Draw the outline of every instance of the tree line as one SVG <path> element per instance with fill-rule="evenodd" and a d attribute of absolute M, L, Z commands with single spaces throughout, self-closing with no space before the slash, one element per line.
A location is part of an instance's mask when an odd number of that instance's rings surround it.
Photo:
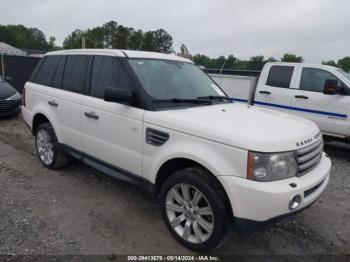
<path fill-rule="evenodd" d="M 48 42 L 45 35 L 40 29 L 34 28 L 28 28 L 22 25 L 0 25 L 0 42 L 4 42 L 12 46 L 22 49 L 30 49 L 34 50 L 47 51 L 54 50 L 55 46 L 54 41 L 55 43 L 55 37 L 50 37 Z"/>
<path fill-rule="evenodd" d="M 233 55 L 226 56 L 221 56 L 217 58 L 211 58 L 204 55 L 198 54 L 192 57 L 193 61 L 197 64 L 203 66 L 207 68 L 229 70 L 251 70 L 260 71 L 267 62 L 275 62 L 279 61 L 284 62 L 289 62 L 300 63 L 304 62 L 304 58 L 296 54 L 285 54 L 278 60 L 273 57 L 267 58 L 263 56 L 254 56 L 247 60 L 242 60 L 238 58 Z M 342 69 L 347 72 L 350 72 L 350 57 L 345 57 L 335 62 L 334 60 L 326 61 L 322 61 L 322 64 L 327 65 L 334 66 Z"/>
<path fill-rule="evenodd" d="M 36 28 L 28 28 L 22 25 L 0 25 L 0 42 L 4 42 L 20 49 L 28 49 L 42 51 L 50 51 L 64 49 L 73 49 L 82 48 L 84 43 L 85 48 L 104 48 L 125 49 L 149 51 L 168 53 L 174 52 L 173 45 L 173 37 L 163 29 L 159 29 L 154 31 L 149 31 L 135 30 L 134 28 L 121 25 L 114 21 L 110 21 L 100 26 L 84 30 L 78 29 L 75 30 L 64 39 L 62 47 L 56 45 L 56 38 L 51 36 L 47 41 L 45 34 L 40 30 Z"/>
<path fill-rule="evenodd" d="M 327 65 L 334 66 L 340 68 L 349 73 L 350 73 L 350 57 L 348 56 L 341 59 L 340 59 L 336 62 L 333 60 L 326 61 L 322 61 L 322 64 Z"/>
<path fill-rule="evenodd" d="M 83 31 L 79 29 L 73 31 L 70 35 L 66 37 L 63 43 L 63 48 L 66 49 L 81 48 L 84 41 L 85 41 L 85 48 L 108 48 L 121 49 L 138 50 L 159 52 L 166 53 L 173 53 L 173 38 L 164 29 L 160 29 L 153 31 L 148 31 L 144 32 L 141 30 L 135 30 L 134 28 L 121 25 L 114 21 L 110 21 L 100 26 L 89 29 Z"/>
<path fill-rule="evenodd" d="M 84 44 L 86 48 L 108 48 L 152 51 L 166 53 L 174 53 L 173 42 L 172 36 L 163 29 L 159 29 L 154 31 L 147 31 L 137 30 L 131 27 L 126 27 L 114 21 L 110 21 L 100 26 L 86 29 L 87 30 L 76 29 L 65 38 L 63 42 L 63 47 L 56 45 L 56 38 L 52 36 L 47 39 L 44 33 L 40 30 L 36 28 L 28 28 L 23 25 L 0 25 L 0 42 L 4 42 L 18 48 L 26 50 L 31 50 L 50 51 L 64 49 L 71 49 L 82 48 Z M 196 64 L 211 68 L 233 69 L 236 70 L 261 70 L 266 63 L 278 61 L 287 62 L 304 62 L 304 58 L 293 54 L 286 54 L 278 60 L 272 57 L 266 58 L 262 55 L 258 56 L 254 56 L 247 60 L 242 60 L 232 55 L 215 58 L 211 58 L 205 55 L 198 54 L 191 57 Z M 338 67 L 348 72 L 350 71 L 350 57 L 345 57 L 336 61 L 333 60 L 321 62 L 324 64 Z"/>

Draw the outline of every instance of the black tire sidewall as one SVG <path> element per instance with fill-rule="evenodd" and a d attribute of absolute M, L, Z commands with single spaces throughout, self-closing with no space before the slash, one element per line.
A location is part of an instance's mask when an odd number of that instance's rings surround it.
<path fill-rule="evenodd" d="M 48 123 L 43 123 L 38 126 L 35 131 L 35 145 L 39 160 L 46 168 L 53 169 L 56 167 L 56 162 L 57 164 L 59 150 L 58 146 L 58 142 L 54 131 L 52 126 Z M 43 162 L 39 155 L 37 144 L 37 135 L 40 130 L 42 130 L 42 129 L 48 132 L 48 134 L 49 134 L 53 144 L 53 149 L 54 155 L 52 163 L 48 165 Z"/>
<path fill-rule="evenodd" d="M 217 188 L 208 186 L 208 184 L 204 183 L 199 177 L 193 176 L 184 170 L 182 170 L 175 173 L 168 178 L 164 184 L 161 191 L 160 202 L 161 206 L 161 210 L 163 218 L 167 227 L 176 240 L 189 249 L 199 252 L 207 252 L 216 248 L 219 247 L 228 232 L 229 226 L 229 218 L 227 210 L 221 195 L 217 193 Z M 171 226 L 167 216 L 165 207 L 166 203 L 166 197 L 169 190 L 175 185 L 182 183 L 189 184 L 197 188 L 205 197 L 207 199 L 213 210 L 214 216 L 214 230 L 212 234 L 209 239 L 204 242 L 200 244 L 195 244 L 187 241 L 181 238 Z"/>

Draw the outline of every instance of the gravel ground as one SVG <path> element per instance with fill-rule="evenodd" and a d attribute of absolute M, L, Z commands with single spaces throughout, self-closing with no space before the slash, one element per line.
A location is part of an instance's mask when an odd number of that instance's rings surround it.
<path fill-rule="evenodd" d="M 106 176 L 80 163 L 75 163 L 63 170 L 51 171 L 43 168 L 37 159 L 31 134 L 19 115 L 18 117 L 0 119 L 0 254 L 80 255 L 147 254 L 192 254 L 173 239 L 162 222 L 157 200 L 134 187 Z M 292 255 L 309 254 L 350 254 L 350 146 L 339 143 L 327 143 L 325 150 L 332 158 L 333 166 L 330 184 L 320 200 L 308 209 L 294 216 L 281 220 L 272 226 L 264 228 L 256 232 L 244 233 L 233 232 L 228 242 L 214 253 L 218 254 L 263 255 L 272 254 Z"/>

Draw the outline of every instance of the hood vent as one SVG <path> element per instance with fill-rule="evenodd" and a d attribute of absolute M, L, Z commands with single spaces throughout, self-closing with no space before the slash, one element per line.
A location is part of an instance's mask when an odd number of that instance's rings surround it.
<path fill-rule="evenodd" d="M 153 129 L 149 128 L 147 128 L 146 131 L 146 143 L 157 147 L 161 146 L 167 142 L 169 138 L 169 134 Z"/>

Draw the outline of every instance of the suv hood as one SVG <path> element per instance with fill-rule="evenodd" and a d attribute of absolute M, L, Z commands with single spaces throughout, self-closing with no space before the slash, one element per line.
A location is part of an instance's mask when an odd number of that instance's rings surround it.
<path fill-rule="evenodd" d="M 13 88 L 10 84 L 5 81 L 0 81 L 0 99 L 6 99 L 10 97 L 16 93 L 16 89 Z"/>
<path fill-rule="evenodd" d="M 144 121 L 148 123 L 177 131 L 239 148 L 260 152 L 279 152 L 297 150 L 299 145 L 305 145 L 310 143 L 319 137 L 320 132 L 318 127 L 312 122 L 299 117 L 263 108 L 233 104 L 222 104 L 216 105 L 164 111 L 150 112 L 146 112 Z"/>

